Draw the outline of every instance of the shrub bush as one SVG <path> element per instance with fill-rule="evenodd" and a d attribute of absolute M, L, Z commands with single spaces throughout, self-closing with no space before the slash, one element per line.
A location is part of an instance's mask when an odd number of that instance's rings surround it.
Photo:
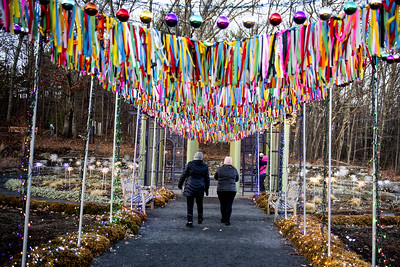
<path fill-rule="evenodd" d="M 86 248 L 71 248 L 54 244 L 49 243 L 40 246 L 36 248 L 30 253 L 31 257 L 27 260 L 28 264 L 38 266 L 90 266 L 93 260 L 93 256 L 90 250 Z"/>
<path fill-rule="evenodd" d="M 96 233 L 90 232 L 92 233 L 83 233 L 81 237 L 81 246 L 89 250 L 96 256 L 100 255 L 106 251 L 110 244 L 110 240 L 104 236 Z M 57 238 L 51 242 L 52 244 L 63 245 L 68 245 L 69 248 L 78 248 L 78 233 L 72 233 L 74 234 L 61 236 Z"/>
<path fill-rule="evenodd" d="M 63 212 L 67 214 L 77 214 L 81 205 L 78 204 L 63 202 L 59 202 L 55 201 L 53 202 L 36 200 L 31 198 L 30 208 L 33 210 L 38 209 L 44 209 L 55 212 Z M 100 215 L 105 213 L 109 211 L 109 205 L 98 204 L 94 203 L 88 203 L 84 205 L 84 213 L 92 215 Z M 0 204 L 6 206 L 16 208 L 22 208 L 24 203 L 21 197 L 7 196 L 0 194 Z"/>
<path fill-rule="evenodd" d="M 370 227 L 372 224 L 372 215 L 368 214 L 360 216 L 356 215 L 340 215 L 332 216 L 331 219 L 331 224 L 334 225 L 342 225 L 353 226 Z M 381 224 L 381 225 L 386 226 L 400 226 L 400 216 L 392 215 L 388 215 L 380 218 Z M 318 218 L 321 218 L 321 214 L 315 216 Z"/>
<path fill-rule="evenodd" d="M 320 224 L 317 218 L 312 216 L 307 216 L 307 234 L 303 235 L 300 229 L 302 227 L 300 222 L 299 227 L 297 222 L 298 216 L 293 216 L 287 219 L 278 219 L 275 224 L 280 230 L 281 234 L 291 240 L 291 241 L 297 248 L 301 250 L 308 259 L 318 266 L 353 266 L 366 267 L 371 265 L 362 260 L 356 253 L 348 251 L 346 247 L 337 236 L 332 235 L 331 252 L 332 257 L 327 257 L 327 233 L 321 234 Z M 265 209 L 266 195 L 261 194 L 254 197 L 255 202 L 262 208 Z"/>
<path fill-rule="evenodd" d="M 318 266 L 351 266 L 366 267 L 371 265 L 363 260 L 356 253 L 348 251 L 346 247 L 337 236 L 332 235 L 331 244 L 331 257 L 327 257 L 327 233 L 323 234 L 321 233 L 320 224 L 314 218 L 308 218 L 307 225 L 307 234 L 303 235 L 296 222 L 297 217 L 294 216 L 288 219 L 281 219 L 277 220 L 276 225 L 280 230 L 281 234 L 286 237 L 299 249 L 303 252 L 306 257 Z"/>
<path fill-rule="evenodd" d="M 75 201 L 80 201 L 80 197 L 81 191 L 79 190 L 63 191 L 55 189 L 57 188 L 38 186 L 31 186 L 31 192 L 32 196 L 47 197 L 45 198 L 56 199 L 68 200 Z M 9 179 L 5 184 L 6 188 L 13 191 L 24 190 L 20 179 Z M 91 195 L 87 192 L 85 195 L 85 201 L 92 201 L 106 203 L 108 202 L 108 198 L 103 196 Z"/>
<path fill-rule="evenodd" d="M 162 207 L 166 205 L 169 201 L 175 198 L 175 193 L 174 195 L 173 191 L 163 188 L 158 188 L 154 190 L 154 203 L 155 207 Z"/>
<path fill-rule="evenodd" d="M 123 239 L 125 235 L 125 231 L 121 226 L 113 224 L 110 224 L 106 222 L 101 222 L 103 223 L 98 223 L 85 227 L 84 226 L 84 231 L 90 233 L 95 233 L 105 237 L 112 243 L 114 243 Z"/>

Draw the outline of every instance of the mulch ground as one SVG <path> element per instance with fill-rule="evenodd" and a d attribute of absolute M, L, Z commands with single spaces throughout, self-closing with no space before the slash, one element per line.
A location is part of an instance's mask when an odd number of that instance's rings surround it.
<path fill-rule="evenodd" d="M 344 244 L 345 244 L 352 250 L 363 257 L 364 261 L 371 262 L 372 233 L 372 228 L 368 227 L 358 227 L 336 226 L 332 226 L 332 232 L 340 238 Z M 383 233 L 386 237 L 383 241 L 383 246 L 382 248 L 383 252 L 386 256 L 387 262 L 393 267 L 400 267 L 400 256 L 399 252 L 400 244 L 400 231 L 399 227 L 383 227 Z"/>
<path fill-rule="evenodd" d="M 70 232 L 78 231 L 78 221 L 77 216 L 65 215 L 59 213 L 40 211 L 30 211 L 30 220 L 32 223 L 29 229 L 29 240 L 28 247 L 34 247 L 42 243 L 46 243 L 50 240 Z M 0 261 L 0 265 L 3 265 L 10 257 L 19 253 L 22 251 L 22 239 L 17 235 L 19 234 L 23 236 L 24 224 L 24 218 L 19 209 L 14 209 L 7 207 L 0 207 L 0 248 L 1 254 Z M 85 225 L 93 223 L 96 220 L 94 216 L 86 215 L 85 214 L 83 224 Z"/>

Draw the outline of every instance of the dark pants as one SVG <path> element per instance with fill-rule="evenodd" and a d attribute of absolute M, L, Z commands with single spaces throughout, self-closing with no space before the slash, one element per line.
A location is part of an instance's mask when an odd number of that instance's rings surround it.
<path fill-rule="evenodd" d="M 231 217 L 233 201 L 235 197 L 236 193 L 237 192 L 231 191 L 217 191 L 218 197 L 220 202 L 220 206 L 221 216 L 222 216 L 221 221 L 227 223 L 225 222 L 230 222 L 230 217 Z"/>
<path fill-rule="evenodd" d="M 198 216 L 198 220 L 203 220 L 203 197 L 199 197 L 187 196 L 187 218 L 188 222 L 192 222 L 193 220 L 193 216 L 194 200 L 196 197 L 197 212 Z"/>
<path fill-rule="evenodd" d="M 262 174 L 258 177 L 260 177 L 260 192 L 265 192 L 265 185 L 264 183 L 266 178 L 266 174 Z"/>

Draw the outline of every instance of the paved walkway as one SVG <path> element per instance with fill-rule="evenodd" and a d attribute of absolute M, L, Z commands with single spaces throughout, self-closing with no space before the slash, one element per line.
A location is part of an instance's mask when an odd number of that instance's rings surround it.
<path fill-rule="evenodd" d="M 296 254 L 294 249 L 287 240 L 280 236 L 278 231 L 273 225 L 273 216 L 268 216 L 248 199 L 242 198 L 236 198 L 234 204 L 230 227 L 220 223 L 219 203 L 217 198 L 206 197 L 204 203 L 204 224 L 198 225 L 195 211 L 195 223 L 193 228 L 186 228 L 186 205 L 185 198 L 181 197 L 170 203 L 164 208 L 159 208 L 149 211 L 147 220 L 140 230 L 137 238 L 124 240 L 112 247 L 110 251 L 94 259 L 93 266 L 189 266 L 193 267 L 200 266 L 244 266 L 248 267 L 259 266 L 275 267 L 306 266 L 310 263 L 302 256 Z"/>

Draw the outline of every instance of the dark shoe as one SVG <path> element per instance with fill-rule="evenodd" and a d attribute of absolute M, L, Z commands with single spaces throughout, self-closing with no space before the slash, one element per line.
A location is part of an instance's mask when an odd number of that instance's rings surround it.
<path fill-rule="evenodd" d="M 203 220 L 204 219 L 198 219 L 198 224 L 202 224 Z"/>
<path fill-rule="evenodd" d="M 189 227 L 193 227 L 193 222 L 189 221 L 191 222 L 187 222 L 186 226 Z"/>
<path fill-rule="evenodd" d="M 225 222 L 226 227 L 227 226 L 230 226 L 232 224 L 229 222 Z"/>
<path fill-rule="evenodd" d="M 222 219 L 219 221 L 222 223 L 226 223 L 226 221 Z"/>

